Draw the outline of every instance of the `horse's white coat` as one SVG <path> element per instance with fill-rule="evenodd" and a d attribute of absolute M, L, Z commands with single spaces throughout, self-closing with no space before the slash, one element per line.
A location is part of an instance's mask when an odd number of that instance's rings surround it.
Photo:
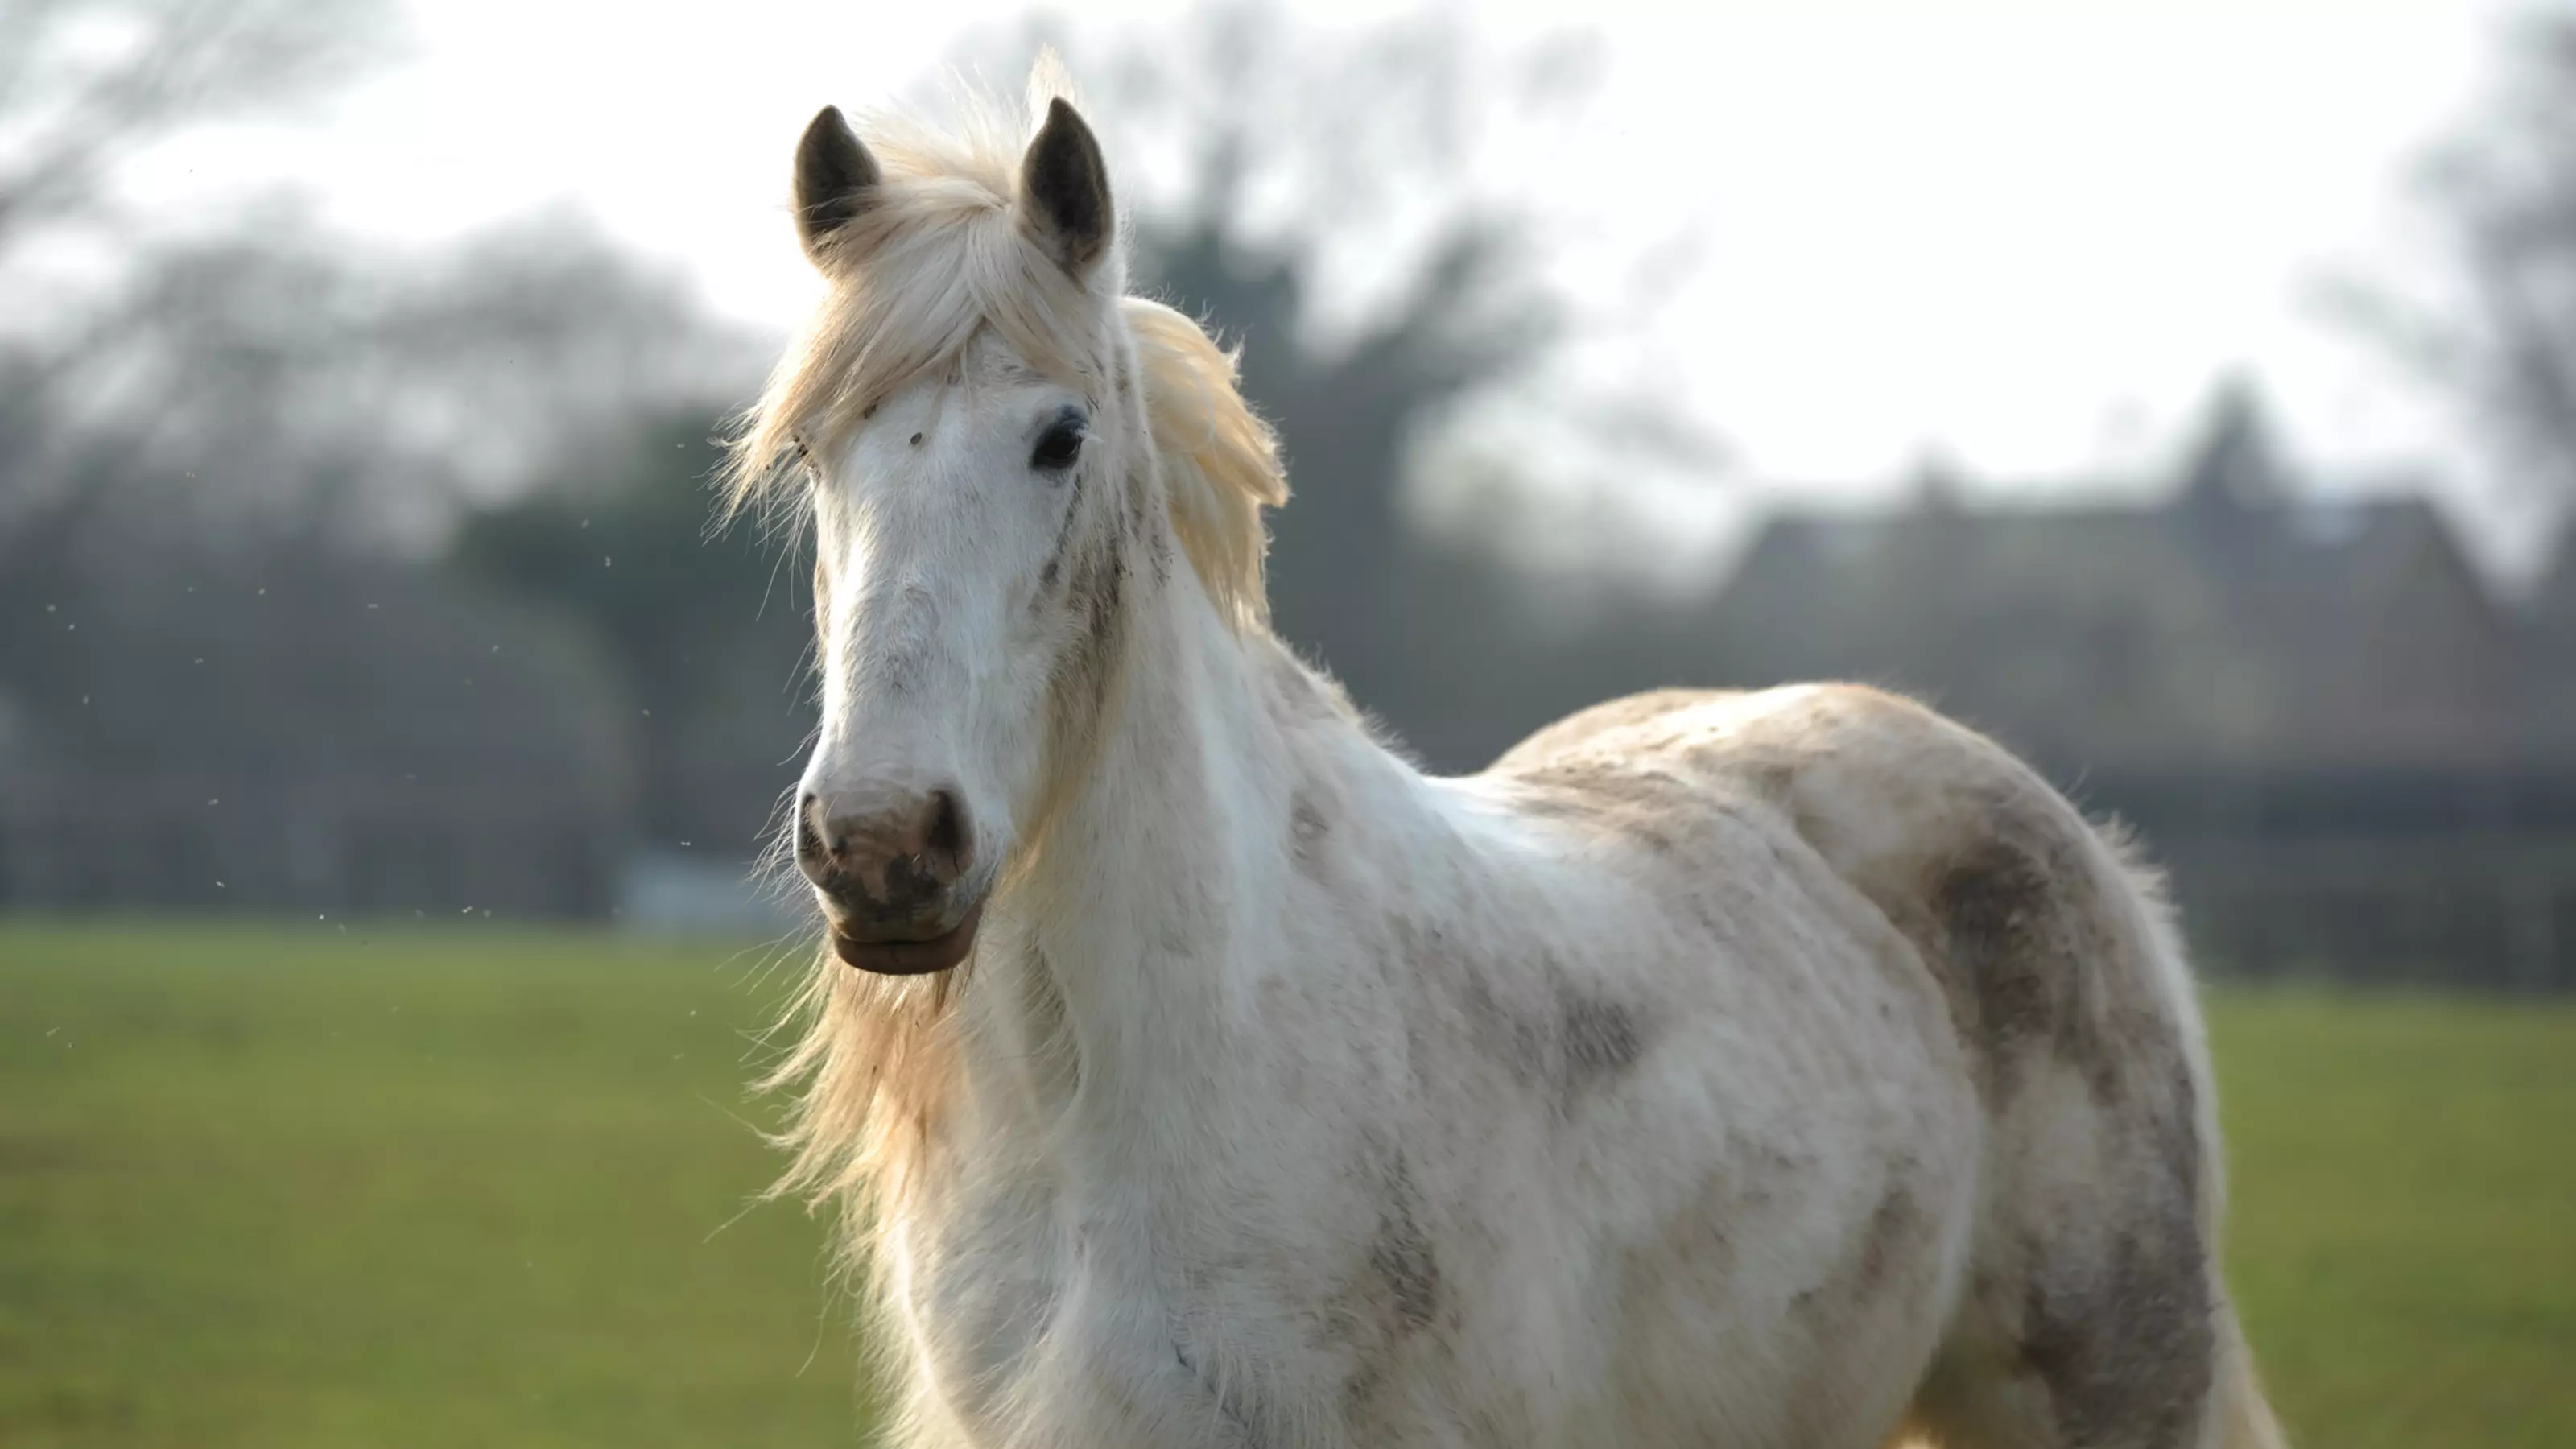
<path fill-rule="evenodd" d="M 892 981 L 820 961 L 804 1040 L 782 1076 L 800 1089 L 795 1184 L 839 1201 L 884 1308 L 904 1444 L 1074 1449 L 1339 1449 L 1343 1446 L 1876 1446 L 1910 1430 L 1966 1446 L 2276 1444 L 2212 1263 L 2219 1199 L 2210 1089 L 2188 977 L 2154 898 L 2059 796 L 1989 743 L 1906 702 L 1849 686 L 1627 699 L 1552 727 L 1473 779 L 1428 779 L 1391 752 L 1261 621 L 1257 542 L 1228 527 L 1279 484 L 1222 358 L 1172 313 L 1126 302 L 1116 250 L 1040 298 L 977 296 L 1036 263 L 937 272 L 939 247 L 1057 249 L 995 146 L 887 143 L 874 231 L 839 254 L 824 331 L 784 370 L 746 455 L 756 471 L 793 435 L 811 446 L 825 724 L 808 778 L 844 790 L 961 789 L 990 905 L 970 961 L 952 976 Z M 1032 473 L 1029 438 L 1068 405 L 1090 419 L 1084 459 L 1069 479 Z M 893 352 L 831 330 L 1016 308 Z"/>

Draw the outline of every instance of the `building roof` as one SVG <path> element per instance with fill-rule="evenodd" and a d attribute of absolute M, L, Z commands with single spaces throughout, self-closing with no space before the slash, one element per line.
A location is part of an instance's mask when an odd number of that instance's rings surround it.
<path fill-rule="evenodd" d="M 2420 497 L 2303 500 L 2262 461 L 2261 450 L 2223 422 L 2170 504 L 1966 512 L 1937 498 L 1909 511 L 1862 516 L 1790 515 L 1772 521 L 1719 600 L 1717 651 L 1736 678 L 1856 677 L 1906 688 L 2050 761 L 2064 766 L 2254 764 L 2404 765 L 2520 756 L 2547 747 L 2532 719 L 2522 646 L 2439 515 Z"/>

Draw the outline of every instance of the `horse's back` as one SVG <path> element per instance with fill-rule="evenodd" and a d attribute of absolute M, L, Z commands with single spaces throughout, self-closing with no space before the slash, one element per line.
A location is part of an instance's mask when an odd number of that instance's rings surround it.
<path fill-rule="evenodd" d="M 1701 871 L 1742 870 L 1831 919 L 1843 937 L 1902 941 L 1867 953 L 1876 968 L 1912 972 L 1938 1006 L 1933 1057 L 1954 1060 L 1976 1105 L 1975 1202 L 1941 1347 L 1923 1371 L 1917 1418 L 1957 1442 L 2194 1444 L 2205 1428 L 2226 1327 L 2210 1257 L 2218 1200 L 2206 1066 L 2188 980 L 2152 885 L 2050 785 L 1993 742 L 1912 702 L 1868 688 L 1832 685 L 1725 694 L 1671 691 L 1613 701 L 1548 727 L 1501 758 L 1489 773 L 1532 811 L 1613 842 L 1631 840 L 1636 870 L 1702 838 L 1734 838 L 1736 847 L 1691 858 Z M 1727 825 L 1700 836 L 1682 819 L 1694 811 Z M 1956 1139 L 1923 1143 L 1933 1153 L 1959 1149 Z"/>
<path fill-rule="evenodd" d="M 1527 786 L 1609 833 L 1642 829 L 1652 812 L 1638 807 L 1655 796 L 1667 816 L 1692 809 L 1783 827 L 1911 946 L 1939 985 L 1955 1032 L 1990 1107 L 2002 1110 L 2030 1079 L 2066 1071 L 2101 1098 L 2172 1087 L 2197 1050 L 2186 983 L 2151 883 L 2051 785 L 1994 742 L 1910 700 L 1858 685 L 1809 685 L 1748 693 L 1665 691 L 1605 703 L 1542 730 L 1498 760 L 1489 776 Z"/>

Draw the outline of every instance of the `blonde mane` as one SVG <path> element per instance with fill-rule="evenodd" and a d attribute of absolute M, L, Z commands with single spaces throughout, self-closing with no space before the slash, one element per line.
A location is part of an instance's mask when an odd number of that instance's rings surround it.
<path fill-rule="evenodd" d="M 1173 526 L 1206 591 L 1227 621 L 1239 629 L 1267 627 L 1262 506 L 1283 504 L 1288 492 L 1273 433 L 1238 391 L 1236 359 L 1190 318 L 1161 303 L 1126 296 L 1123 240 L 1083 281 L 1072 277 L 1018 224 L 1019 161 L 1032 126 L 1003 120 L 993 104 L 965 94 L 960 127 L 944 134 L 897 115 L 870 115 L 861 126 L 885 176 L 874 201 L 833 238 L 824 258 L 827 297 L 785 354 L 730 444 L 724 486 L 727 516 L 762 500 L 793 497 L 784 485 L 808 447 L 828 447 L 884 396 L 924 376 L 954 370 L 978 332 L 991 327 L 1031 366 L 1099 401 L 1125 380 L 1121 359 L 1132 348 L 1153 448 L 1159 455 Z M 1031 89 L 1040 116 L 1055 80 L 1043 63 Z"/>
<path fill-rule="evenodd" d="M 1272 429 L 1251 410 L 1237 386 L 1237 354 L 1220 348 L 1192 319 L 1160 303 L 1132 297 L 1123 299 L 1120 308 L 1142 364 L 1142 386 L 1154 444 L 1160 456 L 1175 531 L 1219 612 L 1240 628 L 1267 628 L 1268 613 L 1263 571 L 1268 539 L 1259 509 L 1284 505 L 1289 491 Z"/>

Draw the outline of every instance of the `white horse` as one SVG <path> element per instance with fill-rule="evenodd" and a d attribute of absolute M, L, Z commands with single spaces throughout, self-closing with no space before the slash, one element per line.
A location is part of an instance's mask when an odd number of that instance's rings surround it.
<path fill-rule="evenodd" d="M 1123 250 L 1101 150 L 1060 98 L 1027 144 L 988 120 L 949 136 L 886 119 L 864 144 L 836 109 L 818 115 L 795 156 L 795 214 L 828 296 L 744 429 L 738 485 L 811 515 L 823 720 L 794 814 L 795 849 L 829 924 L 784 1082 L 795 1090 L 790 1187 L 838 1204 L 883 1314 L 902 1444 L 1069 1449 L 1293 1449 L 1622 1445 L 1870 1449 L 1910 1434 L 1957 1446 L 2276 1446 L 2218 1271 L 2219 1151 L 2193 986 L 2156 894 L 2059 794 L 1993 744 L 1906 701 L 1853 686 L 1631 697 L 1555 724 L 1470 779 L 1426 778 L 1268 631 L 1259 509 L 1286 496 L 1271 437 L 1235 390 L 1232 360 L 1182 315 L 1124 294 Z"/>

